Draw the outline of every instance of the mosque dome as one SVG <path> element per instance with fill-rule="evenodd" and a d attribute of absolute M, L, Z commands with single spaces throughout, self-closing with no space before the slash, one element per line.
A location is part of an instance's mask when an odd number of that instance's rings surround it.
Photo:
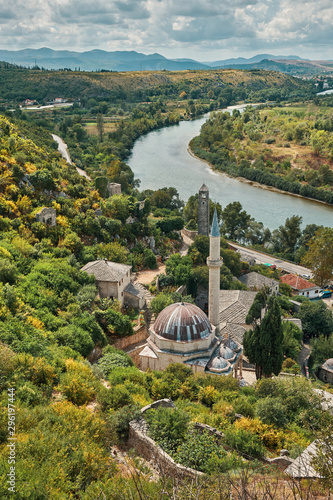
<path fill-rule="evenodd" d="M 223 340 L 223 345 L 226 347 L 230 348 L 231 350 L 235 352 L 239 352 L 241 349 L 241 348 L 240 344 L 236 341 L 230 338 Z"/>
<path fill-rule="evenodd" d="M 333 358 L 329 358 L 331 359 L 326 360 L 322 367 L 323 368 L 329 370 L 333 372 Z"/>
<path fill-rule="evenodd" d="M 212 327 L 206 315 L 200 308 L 193 304 L 187 303 L 174 303 L 163 309 L 157 318 L 154 324 L 153 329 L 156 334 L 165 339 L 178 342 L 191 342 L 204 339 L 209 336 L 212 331 Z"/>
<path fill-rule="evenodd" d="M 234 358 L 235 354 L 230 348 L 223 345 L 222 344 L 219 350 L 219 353 L 221 357 L 227 360 Z"/>
<path fill-rule="evenodd" d="M 218 357 L 214 357 L 212 360 L 209 368 L 212 370 L 224 370 L 229 367 L 229 363 L 224 358 Z"/>

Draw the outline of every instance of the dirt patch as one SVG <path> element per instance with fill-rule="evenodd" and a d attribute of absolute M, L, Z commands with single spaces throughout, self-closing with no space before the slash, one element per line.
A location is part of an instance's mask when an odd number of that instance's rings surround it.
<path fill-rule="evenodd" d="M 156 269 L 150 270 L 146 270 L 138 272 L 136 276 L 136 280 L 135 281 L 142 284 L 150 284 L 155 277 L 159 274 L 165 273 L 165 264 L 159 264 L 158 268 Z"/>

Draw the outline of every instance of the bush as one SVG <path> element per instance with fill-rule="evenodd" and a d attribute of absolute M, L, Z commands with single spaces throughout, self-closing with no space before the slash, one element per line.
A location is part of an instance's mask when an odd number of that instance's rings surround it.
<path fill-rule="evenodd" d="M 217 443 L 216 438 L 210 435 L 206 432 L 201 433 L 195 430 L 188 433 L 185 440 L 182 443 L 173 457 L 175 461 L 187 467 L 207 473 L 215 472 L 217 463 L 222 461 L 226 456 L 226 452 Z"/>
<path fill-rule="evenodd" d="M 116 410 L 128 405 L 133 404 L 133 400 L 125 385 L 121 384 L 115 386 L 108 389 L 104 387 L 101 387 L 98 393 L 97 400 L 104 410 L 108 410 L 112 408 Z"/>
<path fill-rule="evenodd" d="M 288 420 L 286 414 L 286 408 L 283 404 L 280 398 L 276 397 L 268 397 L 260 400 L 257 404 L 256 411 L 258 416 L 262 422 L 269 425 L 271 424 L 280 427 L 284 428 L 288 424 Z"/>
<path fill-rule="evenodd" d="M 114 430 L 118 438 L 122 440 L 127 440 L 129 432 L 129 425 L 130 421 L 134 420 L 141 415 L 139 407 L 135 404 L 129 404 L 111 414 L 108 420 L 109 420 L 111 431 Z"/>
<path fill-rule="evenodd" d="M 173 454 L 183 442 L 188 431 L 189 417 L 184 411 L 173 408 L 163 408 L 162 407 L 155 409 L 151 409 L 144 414 L 144 418 L 149 426 L 149 435 L 168 453 Z"/>
<path fill-rule="evenodd" d="M 211 408 L 218 400 L 221 397 L 219 392 L 211 386 L 206 386 L 208 387 L 203 387 L 199 390 L 198 399 L 199 402 Z"/>
<path fill-rule="evenodd" d="M 108 352 L 100 358 L 97 364 L 101 370 L 104 378 L 108 378 L 113 369 L 117 367 L 126 367 L 133 366 L 133 362 L 131 358 L 125 353 L 117 352 Z"/>
<path fill-rule="evenodd" d="M 253 434 L 249 431 L 241 429 L 235 430 L 225 430 L 224 436 L 225 444 L 229 447 L 243 455 L 247 458 L 257 458 L 259 459 L 263 457 L 265 451 L 263 445 L 260 440 L 259 437 Z"/>

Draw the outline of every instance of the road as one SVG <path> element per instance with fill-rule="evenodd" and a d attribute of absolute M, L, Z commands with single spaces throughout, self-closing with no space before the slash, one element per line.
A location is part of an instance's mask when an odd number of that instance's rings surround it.
<path fill-rule="evenodd" d="M 236 248 L 238 252 L 242 255 L 246 255 L 255 258 L 256 263 L 263 264 L 268 263 L 274 265 L 279 268 L 287 272 L 296 274 L 301 275 L 308 275 L 312 278 L 312 271 L 305 267 L 286 261 L 284 261 L 273 256 L 257 251 L 246 248 L 236 244 L 232 242 L 229 243 Z"/>
<path fill-rule="evenodd" d="M 62 139 L 58 136 L 54 134 L 52 134 L 53 139 L 58 143 L 58 150 L 61 154 L 63 158 L 68 162 L 66 163 L 72 164 L 72 162 L 68 152 L 67 146 Z M 91 179 L 86 172 L 78 167 L 76 167 L 77 172 L 82 176 L 83 176 L 89 180 L 91 180 Z"/>

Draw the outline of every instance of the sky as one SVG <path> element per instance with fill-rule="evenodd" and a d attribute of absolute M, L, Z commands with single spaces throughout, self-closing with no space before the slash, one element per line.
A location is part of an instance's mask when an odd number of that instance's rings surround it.
<path fill-rule="evenodd" d="M 263 53 L 278 55 L 295 55 L 310 59 L 333 59 L 333 0 L 226 0 L 222 1 L 214 0 L 9 0 L 0 0 L 0 49 L 14 50 L 46 47 L 58 50 L 63 49 L 81 52 L 97 48 L 109 51 L 120 50 L 133 50 L 147 54 L 157 52 L 169 58 L 191 58 L 201 61 L 212 61 L 240 56 L 247 57 Z"/>

